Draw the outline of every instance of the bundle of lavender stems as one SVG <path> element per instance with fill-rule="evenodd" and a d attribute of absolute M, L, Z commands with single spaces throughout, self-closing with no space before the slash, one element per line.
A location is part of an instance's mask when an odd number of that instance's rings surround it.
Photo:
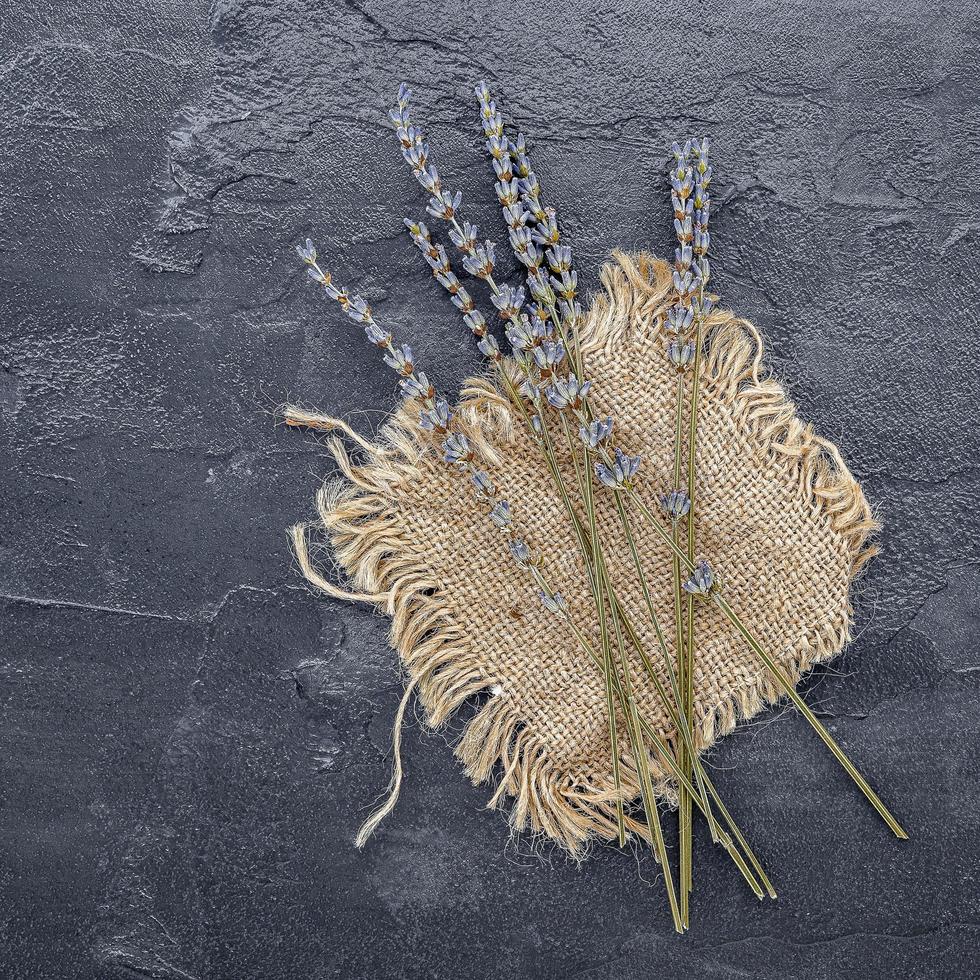
<path fill-rule="evenodd" d="M 367 302 L 338 284 L 320 264 L 312 241 L 296 247 L 312 281 L 357 324 L 397 375 L 403 396 L 415 405 L 441 459 L 470 485 L 499 534 L 505 554 L 521 569 L 546 610 L 562 621 L 587 666 L 601 673 L 613 777 L 617 789 L 616 824 L 620 847 L 639 826 L 660 867 L 674 929 L 688 929 L 693 882 L 692 829 L 695 811 L 705 819 L 712 841 L 724 850 L 757 898 L 777 897 L 768 875 L 709 778 L 693 736 L 697 603 L 713 603 L 816 732 L 894 834 L 905 840 L 905 831 L 795 690 L 795 686 L 725 597 L 721 571 L 696 555 L 695 465 L 705 320 L 718 299 L 710 290 L 709 250 L 712 172 L 707 138 L 673 144 L 669 177 L 676 245 L 673 268 L 673 304 L 664 320 L 664 356 L 677 374 L 673 485 L 645 487 L 642 460 L 615 444 L 615 419 L 595 413 L 589 399 L 592 385 L 576 330 L 583 316 L 573 256 L 553 207 L 545 205 L 523 133 L 509 133 L 485 83 L 474 89 L 496 190 L 512 251 L 523 268 L 524 285 L 506 285 L 494 278 L 496 248 L 462 212 L 462 195 L 444 183 L 420 129 L 411 116 L 411 93 L 403 83 L 390 115 L 407 165 L 428 196 L 426 212 L 444 230 L 454 258 L 423 220 L 404 219 L 410 238 L 495 371 L 496 382 L 543 458 L 576 540 L 598 621 L 598 645 L 591 627 L 575 621 L 564 596 L 552 587 L 546 556 L 532 550 L 523 536 L 520 509 L 504 499 L 480 464 L 451 408 L 391 328 L 377 321 Z M 657 649 L 648 651 L 612 580 L 595 506 L 599 494 L 611 495 L 652 631 Z M 649 765 L 638 764 L 641 814 L 624 793 L 620 772 L 623 741 L 636 761 L 654 758 L 677 786 L 678 856 L 676 875 L 670 861 Z M 634 528 L 639 518 L 667 548 L 672 565 L 674 624 L 660 622 L 642 564 Z M 668 740 L 646 721 L 635 695 L 629 651 L 634 651 L 677 733 Z M 484 284 L 511 346 L 506 360 L 473 296 L 455 269 Z M 560 466 L 558 446 L 572 446 L 575 478 L 570 480 Z"/>

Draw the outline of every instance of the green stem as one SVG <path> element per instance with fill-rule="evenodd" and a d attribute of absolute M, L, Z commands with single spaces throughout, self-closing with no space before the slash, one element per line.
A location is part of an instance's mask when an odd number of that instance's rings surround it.
<path fill-rule="evenodd" d="M 622 607 L 610 583 L 616 613 L 623 623 L 676 729 L 681 732 L 692 748 L 692 756 L 697 762 L 697 772 L 704 781 L 697 802 L 699 809 L 705 814 L 712 829 L 712 838 L 719 841 L 731 852 L 731 841 L 718 828 L 713 818 L 705 791 L 707 787 L 720 811 L 724 811 L 729 827 L 764 882 L 771 897 L 775 898 L 775 893 L 763 868 L 705 773 L 693 748 L 693 742 L 687 720 L 679 710 L 675 712 L 672 703 L 647 655 L 635 628 Z M 549 439 L 546 443 L 544 455 L 554 481 L 568 513 L 593 585 L 595 555 L 586 548 L 585 534 L 578 515 L 572 507 Z M 682 701 L 661 626 L 654 610 L 634 539 L 627 525 L 627 535 L 634 561 L 639 573 L 649 612 L 660 643 L 666 669 L 670 678 L 677 706 Z M 531 423 L 521 401 L 518 406 L 529 428 Z M 504 377 L 505 385 L 514 397 L 518 396 L 508 378 Z M 581 479 L 577 460 L 573 452 L 573 463 L 577 477 Z M 571 436 L 565 423 L 565 436 L 571 447 Z M 680 772 L 671 756 L 670 763 L 675 772 Z M 758 887 L 752 878 L 749 882 L 755 891 Z M 623 507 L 620 498 L 616 495 L 619 506 Z M 600 551 L 599 562 L 604 566 Z M 692 786 L 688 778 L 685 785 Z"/>
<path fill-rule="evenodd" d="M 686 693 L 689 682 L 689 663 L 684 640 L 683 597 L 680 560 L 674 555 L 672 565 L 672 573 L 674 597 L 675 645 L 679 682 L 682 694 L 680 709 L 689 720 L 691 716 Z M 689 896 L 693 879 L 692 815 L 690 801 L 685 793 L 680 792 L 678 803 L 678 819 L 682 913 L 687 921 L 689 916 Z M 681 485 L 682 469 L 684 387 L 683 374 L 677 375 L 675 407 L 674 460 L 674 488 L 679 490 Z M 677 520 L 672 520 L 672 537 L 675 547 L 679 547 L 679 525 Z M 686 773 L 690 774 L 691 768 L 687 750 L 682 753 L 681 763 Z"/>
<path fill-rule="evenodd" d="M 774 676 L 782 689 L 810 724 L 896 836 L 901 839 L 908 839 L 908 835 L 820 721 L 813 713 L 790 681 L 747 629 L 743 625 L 726 600 L 721 594 L 714 594 L 713 600 L 741 634 L 749 646 Z"/>
<path fill-rule="evenodd" d="M 641 714 L 639 720 L 643 732 L 678 781 L 692 796 L 695 805 L 704 813 L 704 806 L 697 792 L 678 765 L 670 749 Z M 734 826 L 734 822 L 713 786 L 705 775 L 706 781 L 718 808 L 732 824 L 733 832 L 758 872 L 771 898 L 775 898 L 776 894 L 769 880 L 748 844 Z M 720 841 L 759 899 L 764 897 L 758 882 L 727 834 L 721 833 Z M 601 659 L 570 617 L 566 616 L 566 622 L 584 651 L 601 670 Z M 617 676 L 616 683 L 617 694 L 625 714 L 626 708 L 626 696 Z"/>
<path fill-rule="evenodd" d="M 696 509 L 695 490 L 697 428 L 702 348 L 703 317 L 699 314 L 696 321 L 691 404 L 688 433 L 687 495 L 690 502 L 690 507 L 687 517 L 687 548 L 689 560 L 693 563 L 695 559 L 695 513 Z M 694 707 L 694 670 L 696 651 L 694 641 L 694 609 L 693 596 L 688 595 L 686 602 L 686 624 L 687 628 L 685 650 L 685 710 L 689 717 L 693 717 Z M 690 877 L 687 882 L 689 890 L 693 885 Z"/>
<path fill-rule="evenodd" d="M 544 455 L 553 479 L 568 513 L 577 537 L 595 597 L 595 585 L 590 557 L 586 545 L 584 533 L 577 515 L 571 505 L 549 439 L 546 446 Z M 761 864 L 711 782 L 699 764 L 697 768 L 704 784 L 733 834 L 751 862 L 771 897 L 775 898 L 776 894 Z M 632 641 L 639 651 L 644 664 L 677 728 L 681 730 L 687 729 L 686 721 L 673 713 L 670 701 L 644 651 L 635 630 L 625 617 L 617 599 L 617 610 L 630 634 Z M 498 373 L 510 398 L 520 413 L 529 431 L 534 435 L 534 430 L 522 399 L 502 367 L 498 364 Z M 654 612 L 652 618 L 660 643 L 677 702 L 680 706 L 677 683 L 670 668 L 669 655 L 659 622 Z M 759 893 L 755 880 L 745 868 L 740 854 L 735 851 L 726 835 L 718 834 L 735 863 L 739 866 L 753 890 Z M 675 765 L 673 756 L 665 748 L 662 753 L 682 785 L 690 792 L 694 789 L 679 768 Z M 715 827 L 705 793 L 703 800 L 699 797 L 696 801 L 698 807 L 706 816 L 711 826 Z M 577 352 L 577 367 L 581 373 L 581 353 Z M 637 554 L 634 559 L 643 574 Z M 648 607 L 652 611 L 652 603 L 647 595 Z M 635 540 L 632 546 L 635 552 Z M 651 729 L 647 734 L 653 734 Z"/>
<path fill-rule="evenodd" d="M 726 600 L 720 595 L 715 595 L 713 599 L 735 628 L 742 635 L 749 647 L 760 659 L 828 747 L 897 837 L 905 840 L 908 836 L 851 762 L 795 690 L 795 686 L 761 646 Z M 630 489 L 628 493 L 657 535 L 680 559 L 690 572 L 694 570 L 694 562 L 689 559 L 687 553 L 675 547 L 671 537 L 657 517 L 643 501 L 635 489 Z"/>
<path fill-rule="evenodd" d="M 603 652 L 603 666 L 608 727 L 614 784 L 617 796 L 615 804 L 618 839 L 620 846 L 625 846 L 626 834 L 617 727 L 613 693 L 613 664 L 607 624 L 605 618 L 605 602 L 595 571 L 589 563 L 583 532 L 576 519 L 572 521 L 575 525 L 588 577 L 597 611 L 600 629 L 600 640 Z M 541 424 L 544 454 L 555 483 L 567 511 L 576 518 L 575 514 L 559 469 L 547 425 L 542 417 Z M 519 409 L 528 428 L 533 434 L 534 430 L 522 399 L 502 367 L 498 363 L 498 376 L 504 383 L 511 400 Z"/>
<path fill-rule="evenodd" d="M 684 933 L 685 923 L 680 914 L 674 882 L 666 849 L 659 812 L 650 776 L 650 766 L 643 738 L 621 631 L 618 618 L 614 615 L 613 622 L 620 662 L 622 666 L 623 687 L 627 708 L 625 713 L 630 734 L 644 809 L 654 838 L 655 848 L 661 867 L 675 929 L 678 933 Z M 611 586 L 604 564 L 600 558 L 597 562 L 597 571 L 609 597 L 612 602 Z"/>

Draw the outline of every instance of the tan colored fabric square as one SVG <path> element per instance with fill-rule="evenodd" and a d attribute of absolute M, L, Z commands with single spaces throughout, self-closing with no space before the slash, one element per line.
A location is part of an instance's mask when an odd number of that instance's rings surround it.
<path fill-rule="evenodd" d="M 473 695 L 490 693 L 455 749 L 473 781 L 498 780 L 497 802 L 512 796 L 513 826 L 541 832 L 578 853 L 591 837 L 614 838 L 613 788 L 602 676 L 558 618 L 546 612 L 468 486 L 441 459 L 417 421 L 417 405 L 400 407 L 383 430 L 381 445 L 361 443 L 361 460 L 353 461 L 338 438 L 329 443 L 348 480 L 321 490 L 317 525 L 355 588 L 392 618 L 391 638 L 421 698 L 429 724 L 437 727 Z M 717 310 L 708 319 L 698 427 L 696 533 L 699 553 L 722 573 L 726 598 L 794 682 L 812 665 L 835 656 L 849 639 L 851 580 L 872 551 L 865 542 L 876 526 L 864 496 L 833 446 L 800 421 L 778 382 L 765 377 L 760 337 L 750 323 Z M 614 441 L 630 454 L 643 453 L 641 488 L 649 505 L 672 483 L 676 373 L 665 357 L 661 318 L 671 301 L 669 266 L 647 255 L 620 255 L 602 271 L 605 294 L 597 297 L 579 334 L 597 414 L 614 416 Z M 574 536 L 539 451 L 490 382 L 471 378 L 463 387 L 458 415 L 502 496 L 510 501 L 517 530 L 544 555 L 549 581 L 567 597 L 576 623 L 598 637 L 597 620 Z M 777 687 L 713 603 L 695 603 L 695 735 L 702 750 L 777 698 Z M 662 662 L 610 497 L 598 489 L 602 531 L 616 587 L 656 665 Z M 669 642 L 673 642 L 673 588 L 669 553 L 638 513 L 633 522 L 657 611 Z M 671 743 L 675 735 L 659 697 L 634 657 L 633 682 L 646 719 Z M 307 528 L 296 537 L 301 563 L 312 581 L 323 584 L 306 551 Z M 623 738 L 628 795 L 638 797 L 635 767 Z M 655 758 L 649 759 L 661 793 L 672 792 Z M 571 486 L 575 480 L 570 460 L 564 470 Z"/>

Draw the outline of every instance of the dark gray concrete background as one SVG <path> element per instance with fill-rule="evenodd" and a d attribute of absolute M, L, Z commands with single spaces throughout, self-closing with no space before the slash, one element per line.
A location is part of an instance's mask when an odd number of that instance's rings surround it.
<path fill-rule="evenodd" d="M 2 520 L 0 974 L 4 978 L 613 978 L 960 978 L 980 974 L 977 813 L 980 706 L 976 265 L 980 74 L 975 3 L 725 2 L 492 4 L 286 0 L 32 3 L 1 3 L 0 167 Z M 715 278 L 725 301 L 758 323 L 803 415 L 840 444 L 884 522 L 883 553 L 859 585 L 859 638 L 838 662 L 809 681 L 807 695 L 912 830 L 909 844 L 893 841 L 798 716 L 776 711 L 731 736 L 712 756 L 719 782 L 774 875 L 780 902 L 757 904 L 703 839 L 699 844 L 693 930 L 674 937 L 651 860 L 606 849 L 580 868 L 518 840 L 459 773 L 445 738 L 409 729 L 404 799 L 364 853 L 352 849 L 353 833 L 388 778 L 388 733 L 401 688 L 383 618 L 309 594 L 293 567 L 283 529 L 310 513 L 312 493 L 332 468 L 316 439 L 276 426 L 270 410 L 286 396 L 348 417 L 369 433 L 394 403 L 394 383 L 353 326 L 319 304 L 290 249 L 310 233 L 335 269 L 399 324 L 438 384 L 451 390 L 479 360 L 399 228 L 424 207 L 383 119 L 399 80 L 409 80 L 444 174 L 468 193 L 473 215 L 502 239 L 469 87 L 484 76 L 530 138 L 547 197 L 559 207 L 588 287 L 611 247 L 669 247 L 663 160 L 674 136 L 706 131 L 716 147 Z"/>

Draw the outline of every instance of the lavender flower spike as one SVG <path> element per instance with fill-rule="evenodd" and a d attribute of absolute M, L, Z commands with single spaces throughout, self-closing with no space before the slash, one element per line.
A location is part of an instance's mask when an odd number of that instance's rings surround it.
<path fill-rule="evenodd" d="M 641 455 L 631 457 L 625 454 L 617 447 L 612 465 L 608 466 L 602 463 L 595 463 L 595 473 L 600 482 L 612 489 L 629 489 L 632 485 L 632 479 L 638 471 L 642 459 Z"/>

